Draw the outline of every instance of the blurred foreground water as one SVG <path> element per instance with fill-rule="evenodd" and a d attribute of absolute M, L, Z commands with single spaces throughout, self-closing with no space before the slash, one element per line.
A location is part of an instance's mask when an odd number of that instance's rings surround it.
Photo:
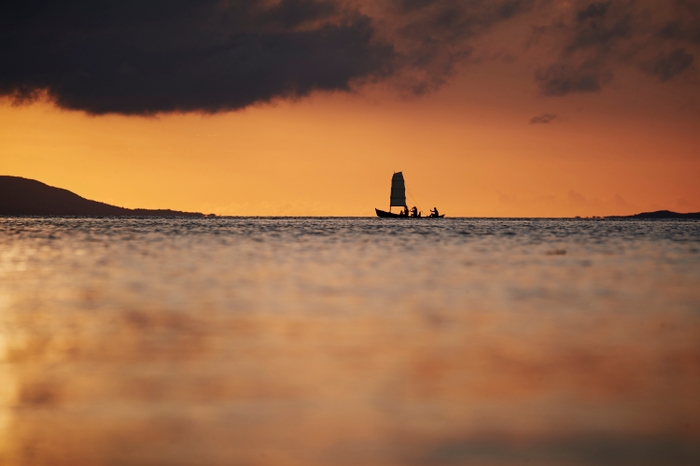
<path fill-rule="evenodd" d="M 0 465 L 515 465 L 700 465 L 700 221 L 475 220 L 285 219 L 241 218 L 196 219 L 0 218 Z"/>

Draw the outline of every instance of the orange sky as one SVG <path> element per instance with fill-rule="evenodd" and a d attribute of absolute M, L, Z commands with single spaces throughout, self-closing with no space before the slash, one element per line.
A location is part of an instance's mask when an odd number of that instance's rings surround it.
<path fill-rule="evenodd" d="M 409 192 L 409 205 L 416 203 L 425 213 L 434 205 L 449 216 L 582 216 L 627 214 L 653 210 L 700 211 L 700 86 L 692 79 L 663 84 L 626 67 L 616 70 L 614 81 L 599 92 L 544 97 L 532 77 L 542 55 L 530 50 L 515 58 L 501 49 L 503 57 L 459 65 L 441 88 L 423 95 L 406 97 L 385 83 L 359 87 L 354 93 L 316 92 L 310 96 L 210 115 L 197 113 L 166 113 L 151 117 L 114 115 L 89 116 L 80 111 L 62 110 L 46 101 L 16 106 L 6 99 L 0 105 L 0 174 L 22 176 L 71 190 L 84 197 L 126 207 L 164 208 L 230 215 L 293 215 L 372 216 L 374 207 L 387 208 L 391 173 L 403 170 Z M 558 115 L 548 124 L 529 124 L 531 118 L 544 112 Z M 502 43 L 503 32 L 483 37 L 482 43 Z"/>

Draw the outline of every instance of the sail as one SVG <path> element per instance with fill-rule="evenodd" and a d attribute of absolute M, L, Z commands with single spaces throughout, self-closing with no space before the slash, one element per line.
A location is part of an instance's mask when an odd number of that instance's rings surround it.
<path fill-rule="evenodd" d="M 390 200 L 390 206 L 399 206 L 403 207 L 406 206 L 405 185 L 403 176 L 401 171 L 393 174 L 392 181 Z"/>

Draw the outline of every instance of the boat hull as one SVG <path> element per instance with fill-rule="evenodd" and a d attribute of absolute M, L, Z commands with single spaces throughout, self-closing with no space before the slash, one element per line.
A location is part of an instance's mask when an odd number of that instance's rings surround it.
<path fill-rule="evenodd" d="M 398 214 L 390 212 L 385 211 L 375 208 L 376 215 L 381 218 L 386 218 L 409 219 L 419 219 L 444 218 L 444 214 L 437 217 L 425 216 L 427 217 L 416 217 L 402 216 Z"/>
<path fill-rule="evenodd" d="M 403 216 L 390 212 L 385 211 L 375 208 L 376 214 L 378 217 L 383 218 L 408 218 L 404 216 Z"/>

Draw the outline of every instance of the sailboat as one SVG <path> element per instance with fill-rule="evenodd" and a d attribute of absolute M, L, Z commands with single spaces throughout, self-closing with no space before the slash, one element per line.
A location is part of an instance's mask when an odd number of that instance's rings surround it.
<path fill-rule="evenodd" d="M 385 211 L 375 208 L 377 216 L 383 218 L 399 218 L 403 219 L 412 218 L 443 218 L 445 214 L 437 215 L 430 214 L 432 215 L 424 217 L 418 216 L 414 217 L 391 212 L 391 208 L 395 206 L 401 207 L 407 209 L 405 190 L 405 183 L 402 172 L 395 172 L 392 177 L 389 211 Z"/>

